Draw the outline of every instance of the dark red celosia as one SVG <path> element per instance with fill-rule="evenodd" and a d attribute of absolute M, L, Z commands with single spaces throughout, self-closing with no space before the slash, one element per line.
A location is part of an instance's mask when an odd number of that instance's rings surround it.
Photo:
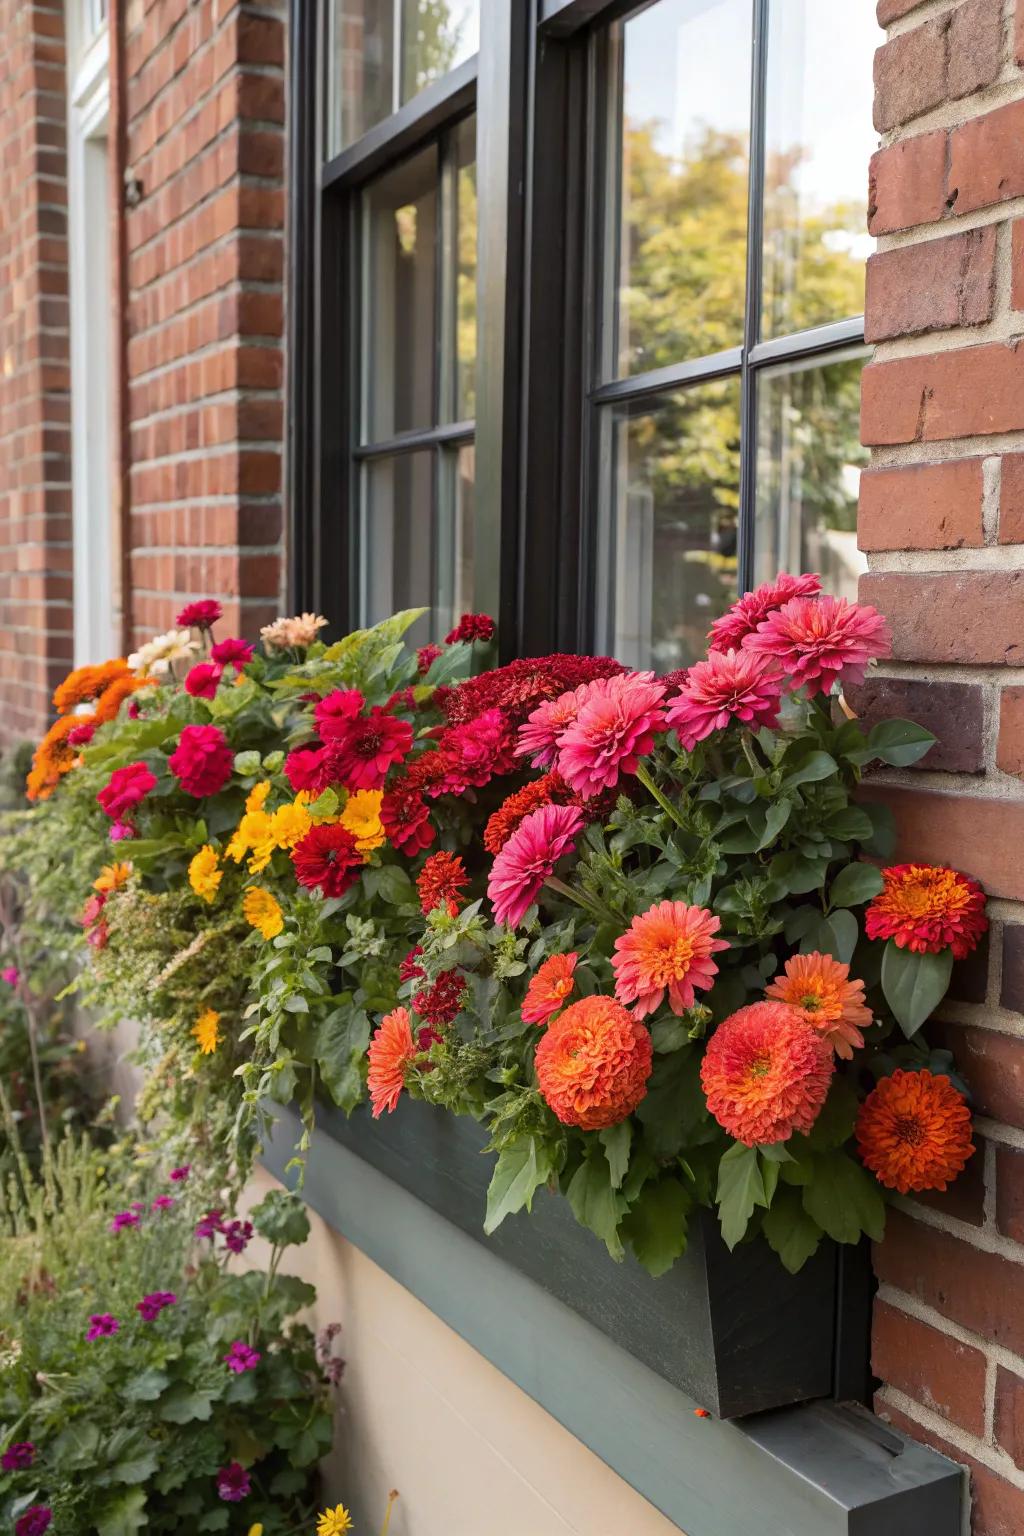
<path fill-rule="evenodd" d="M 435 660 L 443 654 L 443 648 L 431 642 L 417 649 L 417 668 L 420 676 L 426 676 Z"/>
<path fill-rule="evenodd" d="M 463 614 L 456 626 L 445 638 L 446 644 L 452 644 L 457 642 L 472 643 L 476 640 L 486 644 L 493 638 L 495 631 L 495 623 L 487 614 Z"/>
<path fill-rule="evenodd" d="M 454 688 L 439 691 L 434 696 L 452 726 L 469 723 L 491 708 L 502 708 L 513 727 L 520 725 L 538 704 L 597 678 L 620 674 L 627 669 L 611 658 L 568 655 L 556 653 L 540 658 L 520 658 L 506 665 L 467 679 Z"/>
<path fill-rule="evenodd" d="M 352 833 L 337 823 L 312 827 L 296 845 L 292 851 L 291 856 L 298 883 L 308 888 L 321 890 L 325 897 L 339 897 L 356 881 L 365 862 Z"/>
<path fill-rule="evenodd" d="M 450 1024 L 460 1011 L 461 1000 L 466 987 L 464 974 L 456 968 L 441 973 L 430 987 L 417 992 L 413 998 L 413 1009 L 435 1029 L 444 1028 Z"/>

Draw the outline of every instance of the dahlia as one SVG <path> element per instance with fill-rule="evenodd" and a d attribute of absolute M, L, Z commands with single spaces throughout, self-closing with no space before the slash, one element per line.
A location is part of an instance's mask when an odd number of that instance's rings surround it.
<path fill-rule="evenodd" d="M 797 597 L 771 612 L 752 635 L 746 635 L 742 647 L 777 663 L 790 689 L 805 687 L 809 696 L 829 692 L 836 679 L 845 684 L 862 683 L 869 660 L 890 655 L 891 637 L 884 619 L 873 607 L 851 603 L 825 594 L 819 597 Z"/>
<path fill-rule="evenodd" d="M 222 617 L 222 606 L 215 600 L 208 599 L 195 601 L 185 605 L 175 618 L 175 623 L 180 629 L 198 628 L 207 630 Z"/>
<path fill-rule="evenodd" d="M 801 1018 L 797 1010 L 778 1002 L 762 1002 L 743 1007 L 720 1024 L 708 1043 L 700 1071 L 709 1111 L 728 1134 L 748 1146 L 772 1144 L 786 1140 L 796 1131 L 807 1133 L 813 1126 L 828 1093 L 834 1070 L 833 1051 L 827 1040 Z"/>
<path fill-rule="evenodd" d="M 560 740 L 567 728 L 575 722 L 582 702 L 588 696 L 590 685 L 584 684 L 551 700 L 544 701 L 530 714 L 525 724 L 519 728 L 516 755 L 528 757 L 535 767 L 550 767 L 557 757 Z"/>
<path fill-rule="evenodd" d="M 284 921 L 281 907 L 272 893 L 258 887 L 251 886 L 246 889 L 243 898 L 243 915 L 250 926 L 259 931 L 264 940 L 270 940 L 283 932 Z"/>
<path fill-rule="evenodd" d="M 781 572 L 774 582 L 765 583 L 753 591 L 742 595 L 725 615 L 714 621 L 708 634 L 709 648 L 714 651 L 724 651 L 742 646 L 745 637 L 755 632 L 759 624 L 773 611 L 783 606 L 793 598 L 811 596 L 821 591 L 820 577 L 814 573 L 794 576 Z"/>
<path fill-rule="evenodd" d="M 373 707 L 366 716 L 352 721 L 344 734 L 331 739 L 337 755 L 333 766 L 338 779 L 351 789 L 381 789 L 389 769 L 403 760 L 412 746 L 413 730 L 408 722 L 397 719 L 381 708 Z"/>
<path fill-rule="evenodd" d="M 498 809 L 489 818 L 483 834 L 484 847 L 493 855 L 497 855 L 524 818 L 532 811 L 544 805 L 555 803 L 564 803 L 570 797 L 567 787 L 557 774 L 550 773 L 527 784 L 520 790 L 507 797 Z"/>
<path fill-rule="evenodd" d="M 974 951 L 988 926 L 984 892 L 975 880 L 946 866 L 904 864 L 883 869 L 884 888 L 870 903 L 865 914 L 865 932 L 870 939 L 893 939 L 897 946 L 918 953 L 938 954 L 949 947 L 955 960 L 961 960 Z"/>
<path fill-rule="evenodd" d="M 411 858 L 430 845 L 436 835 L 428 807 L 420 794 L 404 780 L 399 780 L 384 796 L 381 804 L 380 819 L 387 840 L 398 850 Z"/>
<path fill-rule="evenodd" d="M 500 709 L 492 709 L 485 712 L 470 724 L 448 728 L 439 739 L 437 752 L 419 760 L 425 765 L 418 770 L 423 776 L 427 794 L 432 798 L 444 794 L 461 795 L 470 787 L 484 787 L 495 776 L 512 772 L 515 767 L 514 740 L 509 721 Z"/>
<path fill-rule="evenodd" d="M 386 839 L 381 817 L 383 794 L 380 790 L 359 790 L 350 795 L 338 819 L 339 824 L 351 832 L 361 853 L 368 853 L 383 845 Z"/>
<path fill-rule="evenodd" d="M 463 614 L 457 625 L 445 638 L 445 643 L 449 645 L 458 642 L 472 643 L 478 641 L 485 643 L 491 640 L 495 633 L 495 623 L 487 614 Z"/>
<path fill-rule="evenodd" d="M 215 1053 L 221 1038 L 219 1027 L 220 1015 L 212 1009 L 205 1009 L 198 1018 L 192 1028 L 191 1033 L 195 1039 L 201 1054 L 206 1055 Z"/>
<path fill-rule="evenodd" d="M 560 1122 L 589 1130 L 608 1128 L 626 1118 L 644 1098 L 653 1063 L 653 1047 L 648 1029 L 612 998 L 593 994 L 570 1005 L 547 1029 L 535 1049 L 535 1069 L 541 1094 Z"/>
<path fill-rule="evenodd" d="M 895 1070 L 892 1075 L 881 1079 L 862 1105 L 854 1128 L 861 1160 L 883 1185 L 903 1193 L 933 1189 L 942 1190 L 960 1174 L 975 1149 L 971 1139 L 971 1115 L 965 1100 L 948 1078 L 926 1071 Z"/>
<path fill-rule="evenodd" d="M 553 699 L 597 678 L 622 674 L 626 669 L 612 658 L 554 654 L 538 658 L 522 658 L 467 679 L 454 688 L 436 691 L 435 697 L 451 725 L 468 723 L 490 708 L 501 708 L 513 727 L 520 725 L 537 705 L 546 699 Z"/>
<path fill-rule="evenodd" d="M 776 724 L 780 702 L 780 684 L 772 677 L 770 665 L 751 651 L 711 651 L 706 660 L 692 666 L 681 692 L 668 704 L 667 725 L 676 730 L 684 750 L 688 752 L 716 730 L 722 730 L 735 719 L 748 726 L 773 728 Z"/>
<path fill-rule="evenodd" d="M 123 821 L 157 785 L 156 777 L 144 762 L 139 761 L 114 770 L 106 786 L 99 791 L 96 798 L 108 817 L 115 821 Z"/>
<path fill-rule="evenodd" d="M 428 857 L 416 881 L 422 911 L 426 915 L 436 907 L 444 905 L 452 917 L 457 913 L 463 889 L 470 883 L 461 858 L 446 851 L 440 851 Z"/>
<path fill-rule="evenodd" d="M 241 673 L 244 667 L 253 660 L 254 648 L 252 644 L 238 637 L 229 637 L 214 644 L 210 651 L 210 658 L 212 662 L 222 667 L 233 665 L 237 674 Z"/>
<path fill-rule="evenodd" d="M 222 675 L 222 667 L 210 662 L 201 662 L 191 668 L 184 680 L 184 688 L 189 695 L 209 700 L 215 697 Z"/>
<path fill-rule="evenodd" d="M 521 1009 L 523 1021 L 540 1025 L 545 1024 L 561 1009 L 575 988 L 573 975 L 578 958 L 576 953 L 552 955 L 543 961 L 530 981 Z"/>
<path fill-rule="evenodd" d="M 398 1007 L 384 1017 L 374 1034 L 368 1049 L 368 1089 L 371 1101 L 373 1118 L 378 1118 L 385 1109 L 392 1113 L 395 1109 L 404 1085 L 406 1068 L 415 1059 L 417 1049 L 412 1036 L 410 1016 L 406 1008 Z"/>
<path fill-rule="evenodd" d="M 840 1057 L 851 1060 L 854 1048 L 862 1047 L 864 1042 L 861 1030 L 870 1026 L 873 1017 L 864 1000 L 864 984 L 861 980 L 849 981 L 849 966 L 817 951 L 793 956 L 786 962 L 783 975 L 766 988 L 765 997 L 794 1007 L 802 1018 L 822 1035 Z"/>
<path fill-rule="evenodd" d="M 188 876 L 190 885 L 195 894 L 208 903 L 213 903 L 223 877 L 223 873 L 219 865 L 218 855 L 211 845 L 206 844 L 193 856 L 188 868 Z"/>
<path fill-rule="evenodd" d="M 667 990 L 672 1013 L 680 1015 L 695 1004 L 695 989 L 708 990 L 719 970 L 711 956 L 730 947 L 727 941 L 713 937 L 720 929 L 720 919 L 705 909 L 666 899 L 633 919 L 629 929 L 616 940 L 612 964 L 615 975 L 615 993 L 621 1003 L 633 1005 L 636 1016 L 642 1018 L 660 1008 Z"/>
<path fill-rule="evenodd" d="M 562 857 L 573 851 L 578 836 L 584 825 L 584 817 L 577 807 L 547 805 L 538 809 L 525 818 L 494 860 L 488 881 L 488 896 L 491 902 L 496 923 L 517 926 Z"/>
<path fill-rule="evenodd" d="M 665 727 L 664 686 L 649 673 L 631 673 L 592 682 L 579 706 L 575 721 L 560 735 L 556 768 L 569 787 L 588 798 L 616 787 L 622 773 L 635 773 L 639 761 L 654 745 L 655 733 Z"/>
<path fill-rule="evenodd" d="M 464 974 L 456 968 L 443 971 L 431 986 L 420 991 L 413 996 L 413 1008 L 435 1031 L 449 1025 L 459 1013 L 466 984 Z"/>
<path fill-rule="evenodd" d="M 359 851 L 355 837 L 349 830 L 337 824 L 312 827 L 292 850 L 291 856 L 297 882 L 310 889 L 318 889 L 328 898 L 340 897 L 358 879 L 366 858 Z"/>
<path fill-rule="evenodd" d="M 314 717 L 318 733 L 323 742 L 345 738 L 350 730 L 353 722 L 359 718 L 366 701 L 358 689 L 336 690 L 317 701 L 314 711 Z"/>
<path fill-rule="evenodd" d="M 182 730 L 176 749 L 169 759 L 169 767 L 178 780 L 183 791 L 196 798 L 204 798 L 218 793 L 230 779 L 233 765 L 233 755 L 225 734 L 220 728 L 210 725 L 189 725 Z"/>
<path fill-rule="evenodd" d="M 241 1502 L 249 1495 L 251 1487 L 250 1473 L 236 1460 L 225 1467 L 220 1468 L 217 1474 L 217 1491 L 220 1499 L 229 1502 Z"/>

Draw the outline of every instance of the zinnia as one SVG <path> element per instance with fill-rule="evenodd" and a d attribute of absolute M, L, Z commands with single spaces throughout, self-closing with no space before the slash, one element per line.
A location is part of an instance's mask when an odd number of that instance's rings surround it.
<path fill-rule="evenodd" d="M 849 979 L 849 966 L 817 951 L 793 956 L 786 963 L 783 974 L 766 988 L 766 998 L 787 1004 L 796 1009 L 804 1020 L 826 1038 L 838 1056 L 851 1060 L 854 1048 L 862 1047 L 864 1042 L 861 1030 L 871 1025 L 873 1015 L 865 1003 L 865 990 L 863 981 Z"/>
<path fill-rule="evenodd" d="M 188 870 L 189 883 L 195 894 L 208 903 L 213 903 L 224 875 L 219 866 L 218 855 L 211 845 L 205 844 L 194 856 L 190 862 Z"/>
<path fill-rule="evenodd" d="M 114 770 L 106 786 L 99 791 L 96 798 L 104 811 L 113 821 L 122 822 L 156 786 L 157 780 L 150 768 L 142 760 Z"/>
<path fill-rule="evenodd" d="M 948 867 L 911 864 L 902 864 L 884 869 L 884 888 L 870 903 L 865 914 L 865 932 L 870 939 L 893 940 L 897 946 L 918 953 L 938 954 L 949 947 L 955 960 L 961 960 L 974 951 L 988 926 L 983 888 L 973 879 Z"/>
<path fill-rule="evenodd" d="M 220 1468 L 217 1474 L 217 1489 L 219 1498 L 224 1501 L 233 1502 L 240 1502 L 248 1496 L 251 1486 L 250 1475 L 241 1464 L 236 1461 L 225 1467 Z"/>
<path fill-rule="evenodd" d="M 353 1529 L 353 1523 L 350 1515 L 343 1505 L 339 1504 L 332 1509 L 326 1509 L 318 1517 L 316 1536 L 344 1536 Z"/>
<path fill-rule="evenodd" d="M 365 704 L 364 695 L 357 689 L 336 689 L 318 701 L 314 709 L 314 719 L 322 742 L 341 739 L 347 735 L 352 725 L 360 716 Z"/>
<path fill-rule="evenodd" d="M 222 674 L 222 666 L 209 662 L 201 662 L 191 668 L 184 681 L 185 691 L 192 696 L 209 700 L 215 697 Z"/>
<path fill-rule="evenodd" d="M 574 972 L 578 957 L 576 953 L 553 955 L 544 960 L 530 981 L 521 1010 L 523 1020 L 530 1023 L 544 1024 L 561 1009 L 574 989 Z"/>
<path fill-rule="evenodd" d="M 691 752 L 697 743 L 736 720 L 754 728 L 776 726 L 780 701 L 779 685 L 770 674 L 771 668 L 762 657 L 748 651 L 730 650 L 726 652 L 712 651 L 706 660 L 691 667 L 681 692 L 668 703 L 667 724 L 675 730 L 685 751 Z"/>
<path fill-rule="evenodd" d="M 720 927 L 720 919 L 705 909 L 666 899 L 633 919 L 629 929 L 615 941 L 613 960 L 616 996 L 621 1003 L 633 1005 L 636 1016 L 642 1018 L 657 1010 L 667 990 L 672 1013 L 680 1015 L 695 1004 L 695 989 L 708 990 L 719 970 L 711 955 L 729 948 L 728 942 L 714 937 Z"/>
<path fill-rule="evenodd" d="M 588 696 L 590 685 L 584 684 L 551 700 L 546 700 L 533 710 L 518 732 L 516 755 L 527 757 L 535 767 L 550 767 L 555 761 L 558 754 L 558 745 L 564 733 L 576 720 L 581 703 Z"/>
<path fill-rule="evenodd" d="M 898 1070 L 881 1079 L 860 1108 L 855 1131 L 860 1158 L 884 1186 L 905 1194 L 912 1191 L 943 1190 L 960 1174 L 975 1149 L 971 1139 L 971 1115 L 965 1100 L 948 1078 L 923 1071 Z"/>
<path fill-rule="evenodd" d="M 185 792 L 197 798 L 202 798 L 218 793 L 230 779 L 233 765 L 233 755 L 225 734 L 220 728 L 210 725 L 190 725 L 183 729 L 176 749 L 169 759 L 169 766 Z"/>
<path fill-rule="evenodd" d="M 396 849 L 411 858 L 434 842 L 436 834 L 428 806 L 420 793 L 406 781 L 401 780 L 383 796 L 380 813 L 381 824 L 387 839 Z"/>
<path fill-rule="evenodd" d="M 283 931 L 284 923 L 282 909 L 273 894 L 259 887 L 251 886 L 246 889 L 243 899 L 243 914 L 246 920 L 252 927 L 260 932 L 265 941 L 276 937 Z"/>
<path fill-rule="evenodd" d="M 650 672 L 626 674 L 590 683 L 574 720 L 559 737 L 556 769 L 571 788 L 588 799 L 617 786 L 621 775 L 635 773 L 639 760 L 653 749 L 655 733 L 665 727 L 664 686 Z"/>
<path fill-rule="evenodd" d="M 533 812 L 524 819 L 494 861 L 488 880 L 488 896 L 493 908 L 495 923 L 517 927 L 561 858 L 574 850 L 577 838 L 584 825 L 584 817 L 577 807 L 548 805 Z"/>
<path fill-rule="evenodd" d="M 184 606 L 176 617 L 175 622 L 178 627 L 183 629 L 195 627 L 207 630 L 222 617 L 222 607 L 216 600 L 206 599 L 194 601 Z"/>
<path fill-rule="evenodd" d="M 890 655 L 891 637 L 884 619 L 873 607 L 849 603 L 846 599 L 823 595 L 819 597 L 799 597 L 772 611 L 752 635 L 745 636 L 743 648 L 775 661 L 790 689 L 805 687 L 809 696 L 830 691 L 836 679 L 845 684 L 862 683 L 869 660 Z"/>
<path fill-rule="evenodd" d="M 507 797 L 499 808 L 489 818 L 483 834 L 483 843 L 488 852 L 496 856 L 527 814 L 544 805 L 568 801 L 570 794 L 567 787 L 557 774 L 549 773 L 536 780 L 531 781 L 520 790 Z"/>
<path fill-rule="evenodd" d="M 404 1085 L 406 1069 L 418 1052 L 412 1036 L 410 1015 L 405 1007 L 398 1007 L 383 1017 L 368 1048 L 368 1089 L 370 1096 L 373 1118 L 379 1118 L 383 1111 L 394 1112 Z"/>
<path fill-rule="evenodd" d="M 233 665 L 238 675 L 253 658 L 254 652 L 253 645 L 237 637 L 230 637 L 216 643 L 211 647 L 210 656 L 212 662 L 222 667 L 229 665 Z"/>
<path fill-rule="evenodd" d="M 539 1090 L 560 1122 L 593 1131 L 615 1125 L 632 1112 L 644 1097 L 653 1062 L 652 1040 L 646 1027 L 613 998 L 594 995 L 578 1000 L 551 1023 L 535 1049 L 535 1065 Z"/>
<path fill-rule="evenodd" d="M 439 740 L 437 752 L 421 759 L 425 791 L 433 799 L 442 794 L 463 795 L 467 789 L 484 787 L 495 776 L 512 772 L 515 766 L 514 740 L 509 721 L 500 709 L 492 709 L 485 712 L 470 724 L 448 728 Z"/>
<path fill-rule="evenodd" d="M 465 976 L 458 968 L 452 968 L 440 973 L 433 985 L 416 993 L 413 999 L 413 1006 L 418 1015 L 436 1030 L 448 1026 L 459 1013 L 466 986 Z"/>
<path fill-rule="evenodd" d="M 460 856 L 446 851 L 440 851 L 428 857 L 416 882 L 422 911 L 426 915 L 436 907 L 444 905 L 452 917 L 457 913 L 462 891 L 470 882 Z"/>
<path fill-rule="evenodd" d="M 326 898 L 340 897 L 358 879 L 366 857 L 359 851 L 355 837 L 349 830 L 338 824 L 313 826 L 292 849 L 291 856 L 297 882 L 307 888 L 320 889 Z"/>
<path fill-rule="evenodd" d="M 810 596 L 821 591 L 820 576 L 810 573 L 797 576 L 780 573 L 774 582 L 766 583 L 739 598 L 726 614 L 713 622 L 708 637 L 710 650 L 723 651 L 742 646 L 745 637 L 755 632 L 759 624 L 772 612 L 796 597 Z"/>
<path fill-rule="evenodd" d="M 351 789 L 381 789 L 390 768 L 402 761 L 412 747 L 413 731 L 409 722 L 398 719 L 379 707 L 373 707 L 367 715 L 351 722 L 346 734 L 330 739 L 335 750 L 333 765 L 337 778 Z"/>
<path fill-rule="evenodd" d="M 729 1135 L 748 1146 L 767 1145 L 787 1140 L 795 1131 L 810 1132 L 826 1099 L 834 1070 L 833 1052 L 827 1040 L 801 1018 L 795 1009 L 778 1002 L 762 1002 L 743 1007 L 720 1024 L 708 1043 L 700 1071 L 709 1111 Z"/>

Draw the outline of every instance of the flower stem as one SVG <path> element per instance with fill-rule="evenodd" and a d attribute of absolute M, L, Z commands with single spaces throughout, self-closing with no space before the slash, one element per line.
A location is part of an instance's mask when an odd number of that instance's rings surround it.
<path fill-rule="evenodd" d="M 381 1530 L 380 1536 L 388 1536 L 388 1532 L 390 1524 L 393 1507 L 399 1496 L 398 1490 L 390 1490 L 388 1497 L 388 1501 L 383 1524 Z"/>
<path fill-rule="evenodd" d="M 645 765 L 641 761 L 636 767 L 636 776 L 666 813 L 681 829 L 686 830 L 686 823 L 672 804 L 656 784 Z"/>

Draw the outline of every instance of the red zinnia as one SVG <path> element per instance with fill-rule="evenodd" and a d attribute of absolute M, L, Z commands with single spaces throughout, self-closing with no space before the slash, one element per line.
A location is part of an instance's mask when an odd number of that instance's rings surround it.
<path fill-rule="evenodd" d="M 202 798 L 218 793 L 231 778 L 233 759 L 231 748 L 223 731 L 213 725 L 193 726 L 183 728 L 176 750 L 169 759 L 169 766 L 185 792 L 197 798 Z"/>
<path fill-rule="evenodd" d="M 462 890 L 470 883 L 461 858 L 446 851 L 440 851 L 428 857 L 416 882 L 422 911 L 426 914 L 444 904 L 452 917 L 457 913 Z"/>
<path fill-rule="evenodd" d="M 352 789 L 382 789 L 389 769 L 404 759 L 412 746 L 413 730 L 410 723 L 396 718 L 383 709 L 375 707 L 365 716 L 352 721 L 346 733 L 331 740 L 336 750 L 335 770 L 340 781 Z"/>
<path fill-rule="evenodd" d="M 429 759 L 430 779 L 425 791 L 432 799 L 443 794 L 461 795 L 469 788 L 483 788 L 494 776 L 510 773 L 515 768 L 514 739 L 508 720 L 500 709 L 492 709 L 485 712 L 470 724 L 447 729 L 439 739 L 437 752 Z"/>
<path fill-rule="evenodd" d="M 356 689 L 341 690 L 337 689 L 318 701 L 314 710 L 315 725 L 323 742 L 346 739 L 354 721 L 359 718 L 365 703 L 362 693 Z"/>
<path fill-rule="evenodd" d="M 743 1007 L 720 1024 L 708 1043 L 701 1067 L 701 1079 L 710 1112 L 729 1135 L 748 1146 L 772 1144 L 785 1141 L 796 1131 L 806 1133 L 812 1128 L 828 1094 L 834 1070 L 832 1046 L 790 1006 L 774 1002 L 762 1002 Z"/>
<path fill-rule="evenodd" d="M 245 666 L 253 660 L 254 646 L 238 637 L 230 637 L 216 643 L 211 647 L 210 658 L 212 662 L 221 666 L 234 665 L 237 674 L 241 672 Z"/>
<path fill-rule="evenodd" d="M 106 786 L 98 792 L 97 799 L 104 811 L 112 820 L 121 821 L 150 793 L 157 783 L 156 777 L 144 762 L 139 761 L 114 770 Z"/>
<path fill-rule="evenodd" d="M 410 858 L 430 845 L 436 835 L 428 807 L 420 794 L 404 780 L 399 780 L 384 796 L 380 810 L 380 820 L 388 842 L 395 848 Z"/>
<path fill-rule="evenodd" d="M 199 600 L 188 604 L 179 612 L 175 620 L 176 626 L 180 628 L 195 628 L 208 629 L 222 616 L 222 607 L 216 600 Z"/>
<path fill-rule="evenodd" d="M 419 958 L 423 953 L 423 946 L 417 945 L 403 958 L 399 965 L 399 976 L 400 982 L 406 982 L 424 977 L 426 973 L 418 963 Z"/>
<path fill-rule="evenodd" d="M 321 890 L 324 896 L 330 898 L 340 897 L 358 878 L 365 861 L 364 855 L 359 851 L 356 837 L 339 823 L 311 827 L 290 852 L 297 881 L 304 887 Z"/>
<path fill-rule="evenodd" d="M 978 882 L 949 867 L 903 864 L 883 870 L 884 888 L 868 906 L 865 916 L 865 932 L 870 939 L 893 939 L 897 946 L 918 953 L 938 954 L 949 947 L 956 960 L 961 960 L 974 951 L 988 926 L 984 892 Z"/>
<path fill-rule="evenodd" d="M 284 772 L 296 794 L 306 790 L 315 798 L 321 794 L 336 777 L 334 770 L 334 758 L 331 748 L 306 746 L 294 749 L 287 755 L 284 765 Z"/>
<path fill-rule="evenodd" d="M 726 614 L 713 622 L 708 636 L 709 648 L 713 651 L 724 651 L 741 646 L 745 637 L 755 632 L 758 626 L 769 614 L 794 598 L 818 594 L 821 589 L 820 577 L 815 574 L 791 575 L 781 572 L 774 582 L 765 583 L 753 591 L 742 595 Z"/>
<path fill-rule="evenodd" d="M 636 1108 L 645 1096 L 653 1062 L 652 1038 L 644 1025 L 612 998 L 595 995 L 578 1000 L 554 1020 L 541 1038 L 535 1052 L 535 1069 L 541 1094 L 560 1122 L 589 1130 L 603 1129 L 619 1123 Z"/>

